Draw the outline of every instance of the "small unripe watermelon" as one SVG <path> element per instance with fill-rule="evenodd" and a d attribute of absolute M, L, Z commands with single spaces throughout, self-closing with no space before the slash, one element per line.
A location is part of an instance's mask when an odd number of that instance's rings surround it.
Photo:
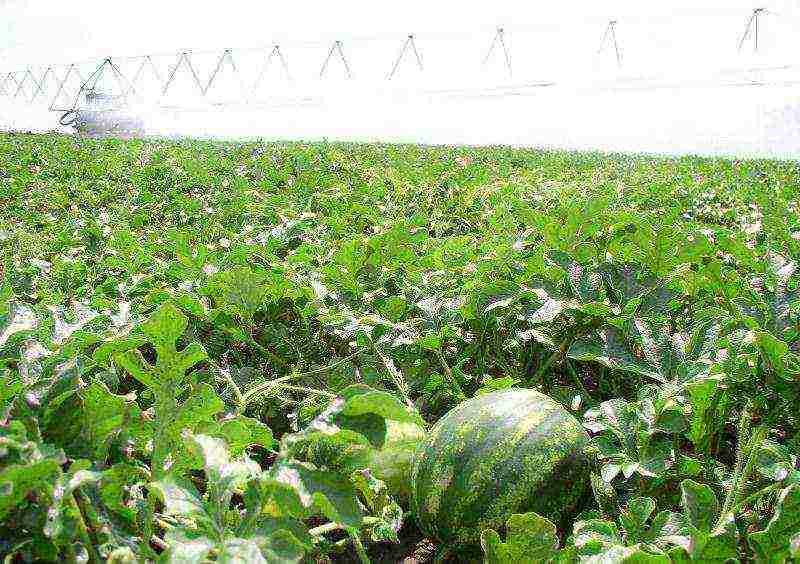
<path fill-rule="evenodd" d="M 373 476 L 385 482 L 388 490 L 403 507 L 407 507 L 411 489 L 411 475 L 413 458 L 418 447 L 425 436 L 425 430 L 416 423 L 385 420 L 385 432 L 379 445 L 372 443 L 364 436 L 344 428 L 339 433 L 331 435 L 319 432 L 302 437 L 291 443 L 291 457 L 349 475 L 356 470 L 369 469 Z"/>
<path fill-rule="evenodd" d="M 533 511 L 558 523 L 570 514 L 586 490 L 588 482 L 588 464 L 583 452 L 589 438 L 579 421 L 551 398 L 534 390 L 513 388 L 475 397 L 455 407 L 436 424 L 415 454 L 412 476 L 412 505 L 422 530 L 428 536 L 452 547 L 478 544 L 481 530 L 488 528 L 501 529 L 511 514 Z"/>
<path fill-rule="evenodd" d="M 348 460 L 346 466 L 350 471 L 362 468 L 369 468 L 374 476 L 385 482 L 390 492 L 397 497 L 398 501 L 405 507 L 411 492 L 411 474 L 413 457 L 425 435 L 425 430 L 413 423 L 403 423 L 395 421 L 387 421 L 387 432 L 385 443 L 382 448 L 367 447 L 359 450 Z"/>

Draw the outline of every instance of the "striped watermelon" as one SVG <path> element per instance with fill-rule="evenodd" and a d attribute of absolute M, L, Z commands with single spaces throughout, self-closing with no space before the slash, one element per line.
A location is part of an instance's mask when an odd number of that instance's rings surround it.
<path fill-rule="evenodd" d="M 559 404 L 544 394 L 528 389 L 509 389 L 472 398 L 456 407 L 437 423 L 416 452 L 412 475 L 412 504 L 421 528 L 427 535 L 453 547 L 478 544 L 481 530 L 486 528 L 501 529 L 511 514 L 532 511 L 557 522 L 569 514 L 586 490 L 588 479 L 588 464 L 582 452 L 589 439 L 581 424 Z"/>

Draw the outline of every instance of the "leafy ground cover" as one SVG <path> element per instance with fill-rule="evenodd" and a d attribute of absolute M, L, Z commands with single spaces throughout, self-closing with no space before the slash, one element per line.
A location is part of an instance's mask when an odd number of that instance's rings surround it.
<path fill-rule="evenodd" d="M 573 520 L 556 525 L 535 514 L 513 515 L 505 531 L 484 530 L 480 558 L 490 562 L 789 562 L 800 553 L 800 278 L 800 170 L 795 162 L 640 157 L 520 150 L 329 144 L 233 144 L 189 141 L 76 139 L 62 135 L 0 135 L 0 552 L 10 561 L 134 562 L 141 559 L 174 562 L 429 561 L 435 548 L 422 538 L 406 499 L 409 486 L 393 466 L 360 468 L 388 451 L 393 430 L 425 429 L 465 398 L 513 386 L 538 389 L 566 405 L 592 435 L 592 488 Z"/>

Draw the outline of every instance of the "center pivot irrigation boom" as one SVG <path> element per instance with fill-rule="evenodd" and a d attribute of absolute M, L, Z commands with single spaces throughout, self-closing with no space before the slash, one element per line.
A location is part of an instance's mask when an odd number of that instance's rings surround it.
<path fill-rule="evenodd" d="M 31 104 L 45 102 L 50 96 L 49 111 L 61 112 L 60 123 L 90 133 L 138 134 L 145 128 L 142 119 L 135 116 L 134 107 L 153 107 L 181 110 L 196 102 L 202 107 L 245 104 L 266 104 L 274 107 L 301 106 L 309 103 L 309 92 L 301 92 L 297 76 L 305 75 L 305 81 L 327 80 L 337 74 L 349 81 L 356 77 L 349 57 L 351 44 L 338 39 L 333 41 L 292 43 L 298 50 L 308 47 L 324 49 L 320 67 L 314 60 L 312 67 L 299 72 L 292 52 L 288 58 L 282 45 L 275 43 L 266 47 L 204 51 L 184 51 L 128 57 L 112 57 L 80 63 L 29 67 L 25 69 L 0 73 L 0 99 Z M 424 64 L 415 34 L 405 35 L 399 53 L 392 58 L 388 74 L 372 74 L 375 79 L 394 80 L 411 66 L 402 59 L 409 58 L 419 72 L 437 72 Z M 495 66 L 502 64 L 509 80 L 513 74 L 509 36 L 505 28 L 497 26 L 480 66 L 486 70 L 491 60 Z M 763 8 L 756 8 L 751 13 L 738 44 L 739 52 L 748 40 L 752 40 L 754 53 L 759 50 L 762 17 L 772 13 Z M 597 54 L 612 50 L 618 66 L 622 67 L 622 54 L 617 34 L 617 19 L 607 22 Z M 388 39 L 371 37 L 351 41 L 374 41 Z M 276 68 L 277 74 L 265 79 L 270 68 Z M 230 90 L 234 91 L 219 99 L 221 90 Z M 367 71 L 361 70 L 358 78 L 366 77 Z M 296 67 L 290 73 L 290 58 Z M 551 80 L 537 85 L 555 85 Z M 337 73 L 332 66 L 341 66 L 341 71 Z M 519 85 L 502 85 L 511 89 Z M 425 34 L 432 40 L 438 36 Z"/>

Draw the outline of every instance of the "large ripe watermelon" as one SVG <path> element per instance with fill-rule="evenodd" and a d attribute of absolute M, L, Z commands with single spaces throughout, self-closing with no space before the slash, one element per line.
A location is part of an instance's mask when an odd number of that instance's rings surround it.
<path fill-rule="evenodd" d="M 415 455 L 412 477 L 412 505 L 423 532 L 449 546 L 473 545 L 479 542 L 480 531 L 485 528 L 501 529 L 511 514 L 532 511 L 557 522 L 570 513 L 586 490 L 588 479 L 587 462 L 582 452 L 589 439 L 581 424 L 559 404 L 544 394 L 528 389 L 509 389 L 472 398 L 456 407 L 436 424 Z"/>

